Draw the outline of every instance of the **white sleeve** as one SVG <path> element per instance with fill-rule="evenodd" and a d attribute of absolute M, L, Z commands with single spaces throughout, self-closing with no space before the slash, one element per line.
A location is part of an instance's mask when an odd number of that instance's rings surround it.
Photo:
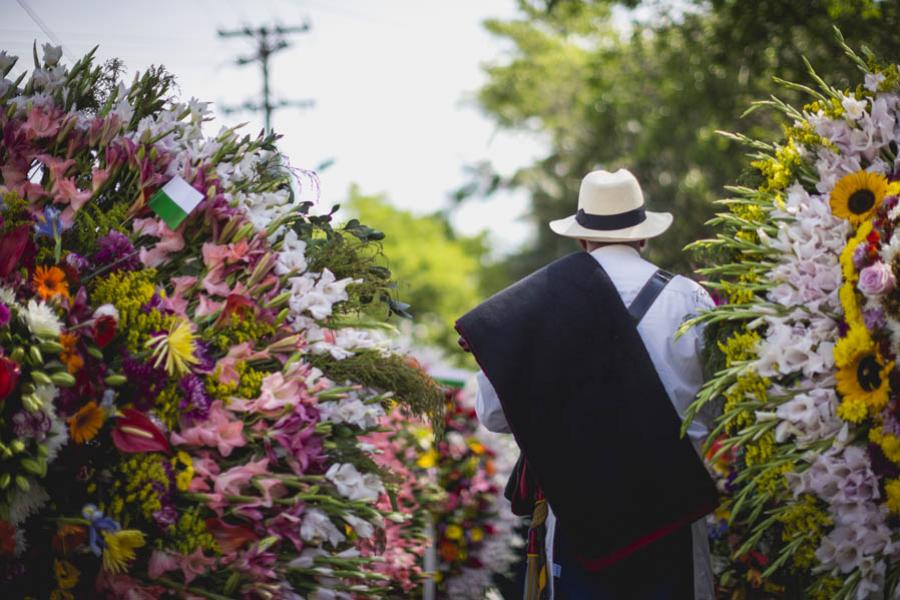
<path fill-rule="evenodd" d="M 492 385 L 483 372 L 479 371 L 477 375 L 478 390 L 476 398 L 476 412 L 479 420 L 487 430 L 497 433 L 512 433 L 507 422 L 498 397 Z"/>

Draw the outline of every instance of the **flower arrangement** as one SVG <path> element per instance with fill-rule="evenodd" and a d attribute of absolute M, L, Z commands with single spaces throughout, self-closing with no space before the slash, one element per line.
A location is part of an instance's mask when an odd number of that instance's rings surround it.
<path fill-rule="evenodd" d="M 900 511 L 900 411 L 896 362 L 900 346 L 900 290 L 895 287 L 900 270 L 900 236 L 894 233 L 900 214 L 900 164 L 897 157 L 900 138 L 900 66 L 879 64 L 872 55 L 860 58 L 839 39 L 849 59 L 861 68 L 862 84 L 850 90 L 836 89 L 814 75 L 819 88 L 784 83 L 811 96 L 809 104 L 797 109 L 775 98 L 754 106 L 776 108 L 789 119 L 782 143 L 770 144 L 731 134 L 752 148 L 759 186 L 729 188 L 735 197 L 720 201 L 724 210 L 713 221 L 720 234 L 695 246 L 713 265 L 703 270 L 724 303 L 685 326 L 705 322 L 713 377 L 706 383 L 691 411 L 717 406 L 720 416 L 707 444 L 709 458 L 719 474 L 725 501 L 712 520 L 714 537 L 724 555 L 719 557 L 722 594 L 756 588 L 761 597 L 808 597 L 826 599 L 892 597 L 899 592 L 900 566 L 896 543 Z"/>
<path fill-rule="evenodd" d="M 302 194 L 316 191 L 315 176 L 292 168 L 277 150 L 275 134 L 246 135 L 224 128 L 209 137 L 207 104 L 194 100 L 182 104 L 172 94 L 173 76 L 154 67 L 125 84 L 118 61 L 96 65 L 92 52 L 70 67 L 60 64 L 60 49 L 45 45 L 43 59 L 13 81 L 7 78 L 17 60 L 0 51 L 0 579 L 10 595 L 63 600 L 77 597 L 334 598 L 381 595 L 387 575 L 381 569 L 389 524 L 415 518 L 393 501 L 399 482 L 373 460 L 374 448 L 361 440 L 401 414 L 428 416 L 440 426 L 443 395 L 428 377 L 380 344 L 362 325 L 392 310 L 390 274 L 373 262 L 381 234 L 354 221 L 336 228 L 329 214 L 315 215 Z"/>

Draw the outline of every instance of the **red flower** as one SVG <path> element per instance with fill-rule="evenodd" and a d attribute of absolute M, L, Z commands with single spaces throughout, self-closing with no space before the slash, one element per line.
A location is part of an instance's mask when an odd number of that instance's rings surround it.
<path fill-rule="evenodd" d="M 114 338 L 117 330 L 116 325 L 116 319 L 111 316 L 107 315 L 97 318 L 94 324 L 93 331 L 94 342 L 102 349 L 106 347 Z"/>
<path fill-rule="evenodd" d="M 16 386 L 20 373 L 20 369 L 19 364 L 5 357 L 0 357 L 0 402 L 7 397 Z"/>
<path fill-rule="evenodd" d="M 28 225 L 20 225 L 20 226 L 8 232 L 0 238 L 0 277 L 5 277 L 11 274 L 17 267 L 30 239 L 30 229 Z"/>
<path fill-rule="evenodd" d="M 231 525 L 217 518 L 210 518 L 206 520 L 206 526 L 209 531 L 215 538 L 219 546 L 223 553 L 228 554 L 235 552 L 249 542 L 255 542 L 258 538 L 252 530 L 246 527 L 237 525 Z"/>
<path fill-rule="evenodd" d="M 256 306 L 251 299 L 240 294 L 232 293 L 227 296 L 225 306 L 214 324 L 217 327 L 228 325 L 232 322 L 232 316 L 240 319 L 244 317 L 247 313 L 254 314 Z"/>
<path fill-rule="evenodd" d="M 126 453 L 161 452 L 171 453 L 171 448 L 168 441 L 150 419 L 140 412 L 133 409 L 123 409 L 123 415 L 117 419 L 117 423 L 112 432 L 113 442 L 120 451 Z"/>
<path fill-rule="evenodd" d="M 8 521 L 0 521 L 0 556 L 5 557 L 13 557 L 16 549 L 16 530 Z"/>

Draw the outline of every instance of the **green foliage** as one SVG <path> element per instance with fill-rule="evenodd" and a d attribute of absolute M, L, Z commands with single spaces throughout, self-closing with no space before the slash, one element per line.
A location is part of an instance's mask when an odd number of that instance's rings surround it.
<path fill-rule="evenodd" d="M 363 351 L 342 360 L 335 359 L 329 354 L 312 355 L 308 358 L 314 366 L 319 368 L 332 380 L 336 382 L 354 381 L 382 392 L 392 391 L 406 414 L 427 415 L 436 434 L 440 437 L 443 427 L 444 392 L 437 383 L 416 365 L 396 354 L 384 355 L 377 351 Z"/>
<path fill-rule="evenodd" d="M 480 272 L 482 261 L 487 251 L 484 235 L 469 238 L 456 235 L 445 218 L 439 215 L 419 216 L 390 206 L 383 197 L 363 196 L 356 187 L 351 189 L 347 209 L 364 221 L 388 233 L 382 243 L 384 254 L 381 258 L 381 264 L 390 270 L 397 282 L 397 295 L 400 301 L 409 305 L 416 323 L 424 329 L 422 337 L 429 342 L 438 344 L 458 356 L 457 336 L 453 329 L 454 320 L 478 303 L 482 297 Z"/>
<path fill-rule="evenodd" d="M 754 100 L 776 94 L 792 104 L 804 104 L 798 91 L 779 87 L 772 76 L 807 84 L 812 82 L 802 59 L 805 55 L 823 78 L 840 87 L 854 80 L 856 66 L 843 56 L 834 39 L 832 25 L 840 27 L 850 46 L 868 45 L 882 57 L 900 56 L 900 40 L 894 33 L 900 26 L 900 3 L 865 0 L 812 0 L 808 2 L 719 0 L 683 2 L 677 10 L 658 2 L 629 2 L 558 0 L 520 0 L 521 19 L 486 22 L 487 29 L 512 44 L 511 54 L 486 66 L 488 81 L 477 94 L 480 105 L 501 127 L 539 133 L 550 141 L 549 154 L 506 179 L 499 179 L 488 163 L 475 169 L 476 179 L 465 191 L 490 191 L 499 187 L 526 189 L 531 195 L 535 243 L 507 261 L 507 281 L 518 277 L 575 248 L 572 242 L 551 233 L 545 222 L 573 213 L 581 177 L 591 169 L 627 167 L 637 174 L 651 209 L 672 211 L 677 217 L 673 229 L 649 247 L 650 258 L 666 268 L 685 270 L 692 266 L 680 248 L 705 234 L 703 223 L 712 216 L 712 200 L 720 196 L 725 183 L 746 182 L 744 148 L 716 131 L 743 131 L 752 138 L 770 140 L 780 131 L 772 112 L 755 111 L 741 119 L 740 115 Z M 611 5 L 643 8 L 653 16 L 632 24 L 628 32 L 616 31 L 611 22 Z"/>

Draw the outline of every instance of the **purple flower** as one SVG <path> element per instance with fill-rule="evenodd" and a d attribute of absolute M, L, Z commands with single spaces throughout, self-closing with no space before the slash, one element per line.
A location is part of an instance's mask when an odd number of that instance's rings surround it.
<path fill-rule="evenodd" d="M 878 308 L 872 308 L 862 311 L 863 320 L 865 325 L 868 330 L 873 331 L 885 327 L 886 323 L 885 317 L 883 311 Z"/>
<path fill-rule="evenodd" d="M 202 420 L 208 415 L 211 403 L 211 398 L 207 395 L 202 379 L 194 374 L 190 374 L 180 379 L 179 386 L 183 393 L 183 397 L 180 404 L 180 409 L 185 416 L 192 420 Z"/>
<path fill-rule="evenodd" d="M 862 269 L 868 262 L 868 244 L 860 244 L 855 247 L 852 257 L 853 266 L 858 270 Z"/>
<path fill-rule="evenodd" d="M 8 325 L 11 317 L 11 313 L 9 307 L 4 303 L 0 303 L 0 327 L 4 327 Z"/>
<path fill-rule="evenodd" d="M 318 411 L 313 407 L 302 404 L 295 404 L 293 412 L 282 417 L 270 428 L 269 437 L 288 452 L 287 461 L 293 471 L 298 475 L 322 469 L 324 458 L 322 440 L 315 432 L 315 427 L 318 422 Z M 278 453 L 267 439 L 267 453 L 271 460 L 277 460 Z"/>
<path fill-rule="evenodd" d="M 12 416 L 13 426 L 13 431 L 18 438 L 33 439 L 38 442 L 45 440 L 50 429 L 51 425 L 50 419 L 46 413 L 42 411 L 37 411 L 33 413 L 24 410 L 20 410 Z"/>
<path fill-rule="evenodd" d="M 138 410 L 147 410 L 152 407 L 157 397 L 168 380 L 165 370 L 160 368 L 155 368 L 150 364 L 137 360 L 130 356 L 126 356 L 123 361 L 123 372 L 128 379 L 128 386 L 127 397 L 131 398 Z"/>
<path fill-rule="evenodd" d="M 43 211 L 35 217 L 35 237 L 45 236 L 54 239 L 58 237 L 63 228 L 60 222 L 60 211 L 52 206 L 46 206 Z"/>
<path fill-rule="evenodd" d="M 119 231 L 112 230 L 106 235 L 97 240 L 98 251 L 92 256 L 92 261 L 97 265 L 114 265 L 116 269 L 133 270 L 140 268 L 139 256 L 130 239 Z"/>
<path fill-rule="evenodd" d="M 72 267 L 77 271 L 82 272 L 87 271 L 90 267 L 90 262 L 82 256 L 73 252 L 71 252 L 66 255 L 65 260 L 66 264 Z"/>
<path fill-rule="evenodd" d="M 886 293 L 895 287 L 896 281 L 892 272 L 891 266 L 887 265 L 880 261 L 878 261 L 860 271 L 858 287 L 861 292 L 868 296 L 879 296 Z"/>

